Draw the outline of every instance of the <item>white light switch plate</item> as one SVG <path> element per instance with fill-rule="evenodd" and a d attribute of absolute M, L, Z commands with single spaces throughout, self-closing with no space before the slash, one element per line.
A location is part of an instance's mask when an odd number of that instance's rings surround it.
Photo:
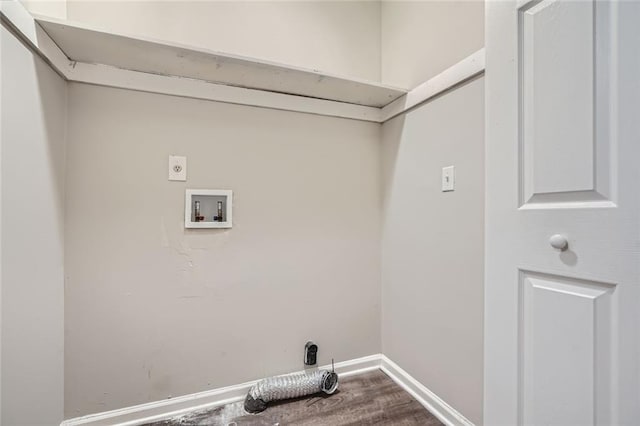
<path fill-rule="evenodd" d="M 186 181 L 187 162 L 186 157 L 182 156 L 169 156 L 169 160 L 168 181 Z"/>
<path fill-rule="evenodd" d="M 442 192 L 454 191 L 455 187 L 455 166 L 450 166 L 442 168 Z"/>

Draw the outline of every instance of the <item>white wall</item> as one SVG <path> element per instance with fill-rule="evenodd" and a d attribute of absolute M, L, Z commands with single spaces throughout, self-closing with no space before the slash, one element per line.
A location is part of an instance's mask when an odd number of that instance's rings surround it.
<path fill-rule="evenodd" d="M 1 368 L 2 372 L 1 395 L 1 424 L 9 426 L 22 425 L 34 426 L 59 424 L 63 416 L 63 368 L 64 276 L 63 272 L 65 132 L 66 124 L 66 91 L 65 82 L 2 26 L 1 45 L 1 176 L 1 280 L 2 286 L 1 315 Z"/>
<path fill-rule="evenodd" d="M 192 45 L 235 54 L 249 56 L 349 76 L 373 80 L 380 80 L 380 2 L 304 1 L 112 1 L 67 1 L 68 19 L 128 34 L 140 35 Z"/>
<path fill-rule="evenodd" d="M 66 218 L 66 417 L 71 417 L 176 396 L 302 369 L 303 345 L 310 338 L 320 346 L 319 363 L 350 359 L 380 352 L 380 126 L 372 123 L 232 105 L 75 84 L 69 85 L 69 123 Z M 227 230 L 184 230 L 184 188 L 234 189 L 234 228 Z M 188 183 L 167 181 L 167 163 L 169 154 L 188 156 Z"/>
<path fill-rule="evenodd" d="M 484 2 L 480 0 L 443 0 L 439 1 L 382 1 L 381 12 L 381 79 L 386 84 L 411 89 L 433 77 L 484 46 Z"/>
<path fill-rule="evenodd" d="M 384 353 L 437 395 L 477 425 L 482 423 L 483 355 L 483 303 L 484 157 L 484 78 L 479 78 L 383 125 L 383 160 L 384 192 L 382 258 L 382 340 Z M 441 192 L 441 168 L 451 165 L 456 167 L 454 192 Z"/>
<path fill-rule="evenodd" d="M 38 15 L 49 16 L 60 19 L 66 19 L 67 15 L 66 9 L 66 0 L 19 0 L 30 13 Z"/>
<path fill-rule="evenodd" d="M 321 362 L 352 358 L 382 351 L 478 425 L 482 419 L 483 80 L 477 80 L 385 124 L 381 153 L 379 125 L 73 84 L 70 88 L 68 175 L 65 222 L 67 287 L 65 417 L 71 417 L 208 389 L 301 368 L 301 345 L 310 337 L 321 345 Z M 482 3 L 394 2 L 219 3 L 215 2 L 184 4 L 157 2 L 70 3 L 63 8 L 29 4 L 36 13 L 63 15 L 94 25 L 360 77 L 383 80 L 390 84 L 412 88 L 482 46 Z M 236 206 L 233 230 L 184 230 L 182 223 L 184 188 L 234 188 Z M 5 349 L 2 335 L 3 399 L 6 367 L 31 348 L 5 318 L 32 300 L 26 298 L 4 313 L 14 295 L 3 293 L 2 332 L 24 342 L 18 350 Z M 40 173 L 50 172 L 58 181 L 64 162 L 59 128 L 49 124 L 47 142 L 60 144 L 46 167 L 37 167 L 36 182 L 47 183 Z M 166 163 L 169 153 L 189 156 L 189 183 L 166 182 Z M 453 162 L 458 168 L 458 190 L 447 195 L 439 191 L 440 168 Z M 62 299 L 44 310 L 58 319 L 47 323 L 53 329 L 60 326 Z M 62 273 L 48 273 L 63 253 L 53 250 L 44 269 L 55 283 Z M 59 225 L 49 225 L 43 239 L 61 243 Z M 39 120 L 64 121 L 64 105 Z M 383 288 L 380 282 L 380 226 L 383 222 Z M 52 372 L 59 355 L 48 356 L 42 371 Z M 61 395 L 43 406 L 42 412 L 62 406 Z M 6 233 L 4 206 L 2 244 L 21 228 Z M 52 373 L 50 384 L 62 385 L 62 377 Z M 3 249 L 3 281 L 13 270 L 4 268 L 6 254 Z M 56 210 L 47 220 L 59 220 L 60 210 Z M 280 199 L 273 195 L 274 187 L 286 195 Z M 47 347 L 61 356 L 61 349 L 54 344 Z M 7 194 L 3 167 L 3 204 Z M 34 220 L 24 214 L 12 220 Z M 381 216 L 381 184 L 385 200 Z"/>

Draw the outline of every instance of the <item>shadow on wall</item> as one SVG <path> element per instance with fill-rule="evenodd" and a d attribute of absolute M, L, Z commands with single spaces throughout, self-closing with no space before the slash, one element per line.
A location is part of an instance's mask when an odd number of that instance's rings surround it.
<path fill-rule="evenodd" d="M 383 212 L 383 217 L 386 217 L 393 203 L 393 191 L 396 173 L 396 169 L 398 166 L 398 157 L 407 114 L 402 114 L 383 124 L 382 129 L 382 153 L 381 157 L 382 165 L 382 190 Z"/>
<path fill-rule="evenodd" d="M 60 107 L 60 100 L 56 98 L 57 94 L 53 93 L 51 84 L 52 72 L 51 68 L 38 58 L 34 57 L 35 78 L 41 104 L 39 110 L 45 133 L 44 138 L 47 157 L 50 165 L 48 182 L 51 186 L 46 190 L 54 195 L 56 217 L 59 219 L 58 236 L 62 248 L 64 240 L 64 214 L 66 145 L 66 112 L 64 119 L 64 128 L 61 130 L 60 117 L 48 112 Z M 64 103 L 66 104 L 66 86 Z"/>
<path fill-rule="evenodd" d="M 63 418 L 64 312 L 64 217 L 65 175 L 66 82 L 53 71 L 3 26 L 2 31 L 2 109 L 1 203 L 2 233 L 2 345 L 2 424 L 20 424 L 25 422 L 25 413 L 29 413 L 28 421 L 34 424 L 59 423 Z"/>

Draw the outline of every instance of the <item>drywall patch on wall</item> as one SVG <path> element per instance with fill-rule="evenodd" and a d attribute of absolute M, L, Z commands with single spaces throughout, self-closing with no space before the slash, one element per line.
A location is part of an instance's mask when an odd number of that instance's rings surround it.
<path fill-rule="evenodd" d="M 303 345 L 310 338 L 320 346 L 319 362 L 324 364 L 380 352 L 380 124 L 217 103 L 72 83 L 69 87 L 69 123 L 66 212 L 66 302 L 65 413 L 68 418 L 196 392 L 301 369 Z M 230 229 L 184 229 L 184 192 L 186 188 L 226 188 L 234 190 L 234 227 Z M 166 181 L 167 159 L 170 154 L 187 156 L 190 172 L 187 183 Z"/>
<path fill-rule="evenodd" d="M 438 0 L 434 1 L 381 1 L 381 79 L 385 84 L 411 89 L 431 78 L 480 49 L 484 47 L 484 0 L 451 1 Z"/>
<path fill-rule="evenodd" d="M 1 328 L 1 425 L 42 425 L 59 424 L 63 417 L 64 276 L 63 270 L 65 141 L 66 118 L 66 83 L 39 58 L 33 54 L 3 26 L 1 30 L 1 93 L 1 191 L 1 278 L 2 285 Z"/>
<path fill-rule="evenodd" d="M 483 273 L 484 251 L 484 78 L 479 78 L 383 124 L 383 178 L 384 196 L 382 250 L 382 329 L 383 353 L 463 415 L 479 426 L 482 422 L 483 378 Z M 455 192 L 441 192 L 441 168 L 455 165 Z"/>

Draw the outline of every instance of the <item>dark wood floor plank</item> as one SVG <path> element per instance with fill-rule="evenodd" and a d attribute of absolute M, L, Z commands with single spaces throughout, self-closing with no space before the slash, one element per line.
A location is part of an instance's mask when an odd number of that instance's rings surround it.
<path fill-rule="evenodd" d="M 148 424 L 146 426 L 272 426 L 296 425 L 311 426 L 389 425 L 400 426 L 438 426 L 442 423 L 380 370 L 340 379 L 339 391 L 331 395 L 316 395 L 304 398 L 270 403 L 264 412 L 257 414 L 248 414 L 243 410 L 243 401 L 216 408 L 187 414 L 183 416 Z"/>

